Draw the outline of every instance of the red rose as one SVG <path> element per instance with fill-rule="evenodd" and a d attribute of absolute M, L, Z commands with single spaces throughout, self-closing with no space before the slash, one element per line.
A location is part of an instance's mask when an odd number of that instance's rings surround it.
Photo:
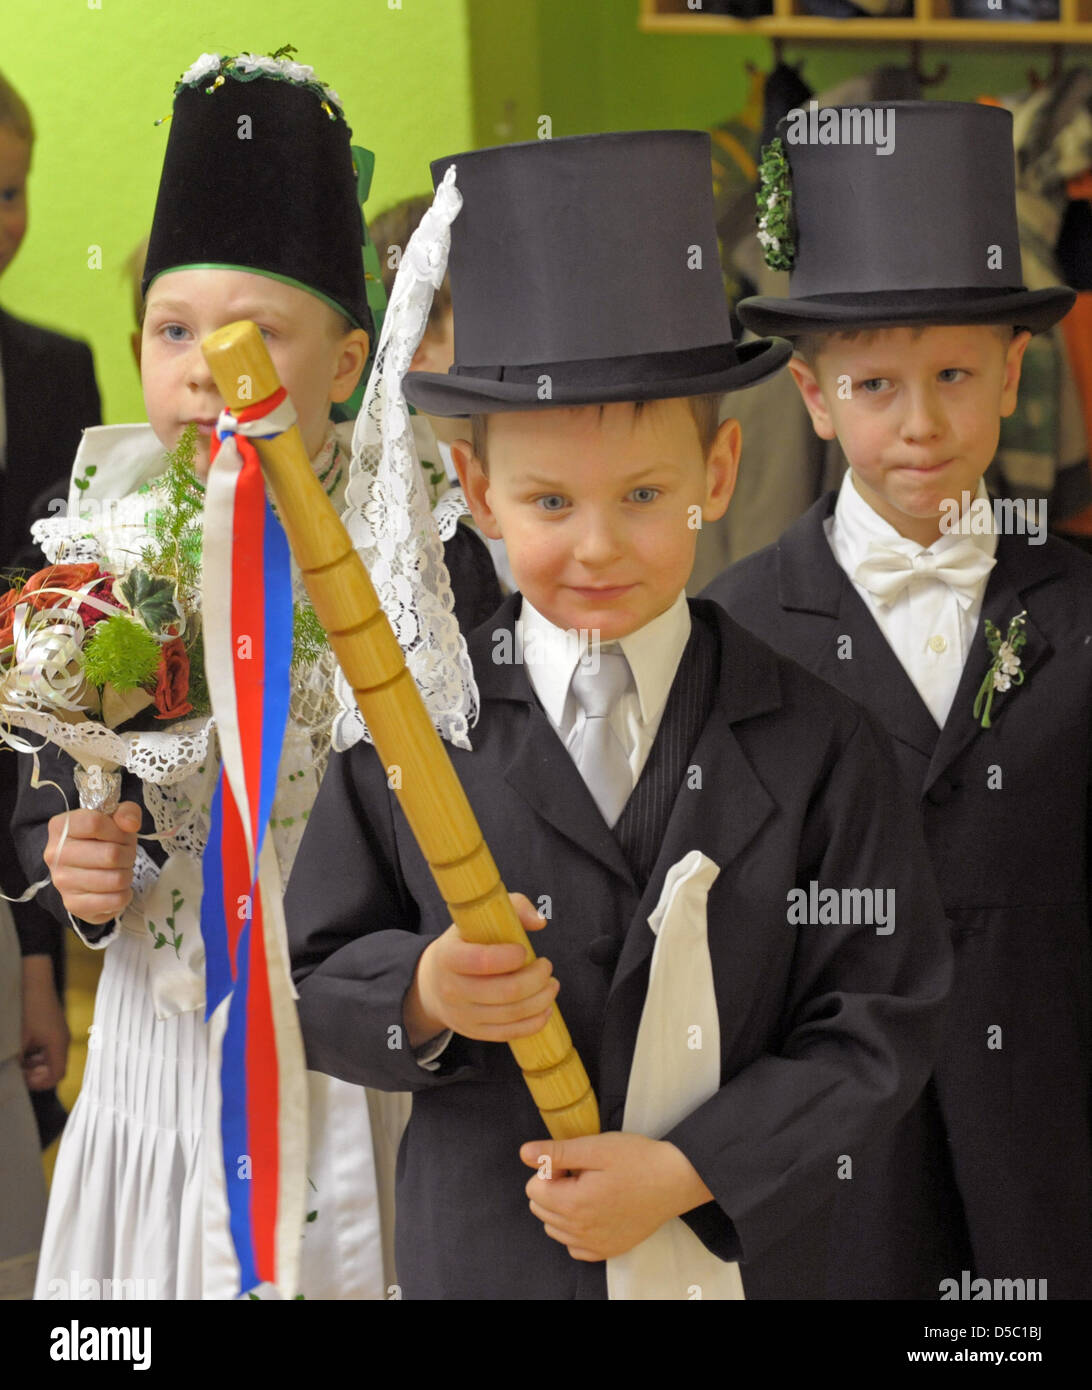
<path fill-rule="evenodd" d="M 165 644 L 158 671 L 154 701 L 157 712 L 156 718 L 164 720 L 178 718 L 192 712 L 192 706 L 187 699 L 189 682 L 189 660 L 182 640 L 177 638 Z"/>
<path fill-rule="evenodd" d="M 78 614 L 84 625 L 85 631 L 91 628 L 96 623 L 104 620 L 111 615 L 88 603 L 82 603 L 78 609 Z M 112 576 L 108 576 L 88 592 L 90 597 L 94 597 L 105 602 L 115 602 L 113 588 L 116 579 Z"/>
<path fill-rule="evenodd" d="M 13 640 L 14 610 L 21 597 L 21 590 L 13 587 L 0 597 L 0 652 L 10 646 Z"/>
<path fill-rule="evenodd" d="M 92 579 L 103 577 L 97 563 L 63 564 L 50 566 L 32 575 L 23 588 L 20 599 L 29 603 L 35 611 L 56 606 L 66 606 L 70 601 L 63 594 L 41 592 L 46 589 L 54 590 L 59 589 L 78 591 Z"/>

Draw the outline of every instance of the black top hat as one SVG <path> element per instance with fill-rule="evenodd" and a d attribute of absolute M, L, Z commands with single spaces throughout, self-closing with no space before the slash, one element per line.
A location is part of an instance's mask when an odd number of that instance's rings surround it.
<path fill-rule="evenodd" d="M 375 338 L 365 283 L 362 249 L 364 230 L 349 131 L 334 94 L 315 80 L 293 80 L 272 70 L 310 74 L 302 65 L 261 59 L 264 69 L 248 66 L 246 57 L 220 59 L 213 55 L 199 63 L 178 83 L 142 284 L 144 294 L 153 280 L 165 271 L 197 267 L 243 269 L 280 279 L 314 293 Z"/>
<path fill-rule="evenodd" d="M 452 226 L 450 267 L 456 360 L 448 374 L 409 372 L 404 381 L 405 396 L 423 411 L 446 416 L 676 397 L 726 391 L 757 382 L 784 365 L 790 346 L 777 341 L 733 342 L 714 225 L 710 140 L 706 133 L 679 130 L 608 134 L 526 142 L 436 160 L 431 167 L 437 185 L 453 161 L 463 205 Z"/>
<path fill-rule="evenodd" d="M 736 312 L 751 331 L 791 335 L 877 325 L 1006 323 L 1040 332 L 1054 325 L 1071 307 L 1075 296 L 1062 286 L 1029 292 L 1023 285 L 1015 202 L 1015 170 L 1011 113 L 1001 108 L 972 103 L 928 101 L 879 103 L 789 113 L 777 126 L 791 169 L 791 220 L 796 249 L 790 272 L 789 298 L 758 296 L 741 301 Z"/>

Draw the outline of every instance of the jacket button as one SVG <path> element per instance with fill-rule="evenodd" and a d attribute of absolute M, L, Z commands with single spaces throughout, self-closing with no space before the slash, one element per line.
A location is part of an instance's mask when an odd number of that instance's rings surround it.
<path fill-rule="evenodd" d="M 940 779 L 926 792 L 926 798 L 932 805 L 941 805 L 947 802 L 955 795 L 956 785 L 947 779 Z"/>
<path fill-rule="evenodd" d="M 610 935 L 604 935 L 594 939 L 587 949 L 587 956 L 595 964 L 605 969 L 612 969 L 616 965 L 621 953 L 622 943 L 620 939 Z"/>

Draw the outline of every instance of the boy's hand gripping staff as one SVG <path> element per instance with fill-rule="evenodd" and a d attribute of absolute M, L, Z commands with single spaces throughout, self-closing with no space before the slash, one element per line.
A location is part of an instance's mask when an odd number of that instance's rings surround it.
<path fill-rule="evenodd" d="M 462 787 L 415 684 L 365 568 L 333 506 L 313 473 L 296 425 L 274 438 L 255 441 L 265 476 L 314 607 L 363 714 L 383 764 L 402 768 L 399 802 L 454 921 L 465 939 L 482 944 L 519 943 L 532 959 L 532 946 L 515 912 Z M 532 1036 L 509 1043 L 549 1133 L 555 1140 L 599 1133 L 598 1103 L 557 1007 L 544 1029 Z M 252 322 L 238 322 L 209 335 L 201 346 L 221 395 L 232 411 L 254 407 L 280 390 L 280 383 L 259 330 Z"/>

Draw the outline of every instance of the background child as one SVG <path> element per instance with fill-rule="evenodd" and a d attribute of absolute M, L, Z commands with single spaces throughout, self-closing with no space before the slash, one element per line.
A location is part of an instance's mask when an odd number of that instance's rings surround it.
<path fill-rule="evenodd" d="M 408 374 L 405 394 L 427 413 L 476 417 L 454 457 L 479 527 L 506 540 L 519 591 L 469 641 L 482 704 L 471 750 L 451 749 L 457 771 L 527 927 L 543 927 L 528 898 L 549 912 L 543 957 L 527 965 L 519 948 L 461 941 L 370 748 L 332 757 L 285 900 L 309 1063 L 346 1079 L 415 1093 L 399 1164 L 397 1258 L 403 1296 L 418 1298 L 601 1298 L 605 1295 L 739 1297 L 738 1260 L 748 1298 L 819 1290 L 826 1203 L 836 1188 L 837 1159 L 908 1107 L 929 1069 L 949 969 L 948 950 L 919 835 L 872 723 L 823 685 L 752 640 L 713 605 L 684 600 L 698 524 L 723 514 L 734 482 L 740 435 L 733 420 L 716 427 L 720 394 L 768 376 L 785 357 L 776 340 L 734 345 L 716 257 L 707 136 L 679 130 L 535 142 L 455 157 L 462 208 L 452 227 L 451 267 L 459 357 L 449 374 Z M 564 1017 L 597 1091 L 605 1134 L 562 1144 L 536 1142 L 544 1128 L 504 1040 L 536 1032 L 559 996 Z M 886 936 L 848 923 L 792 925 L 785 906 L 799 884 L 883 884 L 898 895 L 898 928 Z M 650 913 L 666 934 L 695 929 L 703 940 L 676 963 L 704 966 L 702 993 L 660 1013 L 645 998 L 665 977 L 654 964 Z M 634 1060 L 642 1034 L 661 1023 L 684 1074 L 660 1095 Z M 643 1250 L 665 1232 L 675 1255 L 634 1279 Z M 697 1096 L 688 1083 L 700 1055 L 709 1069 Z M 703 1006 L 700 1047 L 683 1042 Z M 553 1164 L 552 1181 L 539 1181 L 539 1159 Z"/>
<path fill-rule="evenodd" d="M 121 426 L 88 433 L 74 467 L 73 508 L 126 494 L 111 527 L 70 523 L 68 532 L 98 535 L 102 556 L 139 549 L 147 537 L 146 513 L 165 502 L 154 480 L 188 423 L 197 424 L 197 477 L 207 473 L 211 433 L 223 406 L 199 347 L 207 333 L 243 317 L 257 321 L 296 408 L 305 445 L 326 491 L 339 498 L 348 475 L 347 425 L 339 436 L 329 422 L 330 403 L 349 398 L 366 363 L 372 326 L 361 255 L 363 229 L 347 125 L 333 98 L 307 67 L 284 60 L 203 56 L 179 82 L 146 263 L 141 373 L 150 426 Z M 54 802 L 24 786 L 16 827 L 25 869 L 39 878 L 43 855 L 53 876 L 52 903 L 64 921 L 69 910 L 89 945 L 107 947 L 85 1080 L 57 1165 L 39 1270 L 38 1297 L 85 1296 L 82 1280 L 134 1280 L 138 1296 L 168 1298 L 230 1297 L 238 1274 L 217 1200 L 217 1143 L 207 1144 L 209 1106 L 218 1107 L 215 1079 L 208 1076 L 202 954 L 189 947 L 176 962 L 153 950 L 147 920 L 164 855 L 155 838 L 139 849 L 137 830 L 161 835 L 165 822 L 183 818 L 185 843 L 167 858 L 196 885 L 176 928 L 189 943 L 199 941 L 200 853 L 216 760 L 209 758 L 149 814 L 140 782 L 124 779 L 124 800 L 113 815 L 83 810 L 44 821 Z M 313 1296 L 380 1297 L 384 1289 L 367 1109 L 363 1093 L 316 1076 L 311 1092 L 313 1210 L 304 1247 L 303 1291 Z M 323 726 L 314 683 L 329 687 L 331 670 L 296 673 L 293 706 L 281 761 L 272 835 L 286 875 L 318 781 Z M 71 787 L 71 774 L 60 754 L 50 760 L 53 778 Z M 343 1147 L 336 1156 L 326 1143 L 333 1126 Z M 237 138 L 245 114 L 251 138 Z"/>
<path fill-rule="evenodd" d="M 0 1225 L 0 1297 L 29 1297 L 45 1205 L 40 1150 L 56 1139 L 67 1117 L 54 1089 L 65 1073 L 69 1036 L 60 999 L 64 988 L 62 934 L 51 916 L 34 902 L 8 904 L 0 897 L 0 987 L 4 992 L 4 1033 L 0 1046 L 4 1114 L 0 1121 L 0 1162 L 6 1199 Z M 58 473 L 58 461 L 72 458 L 83 429 L 101 422 L 100 406 L 91 353 L 86 345 L 22 320 L 0 308 L 0 568 L 37 567 L 40 557 L 28 541 L 29 522 L 61 488 L 49 486 Z M 18 93 L 0 73 L 0 276 L 8 269 L 24 240 L 28 222 L 28 182 L 35 134 L 30 110 Z M 2 747 L 0 759 L 0 891 L 18 897 L 9 827 L 17 786 L 16 755 Z"/>
<path fill-rule="evenodd" d="M 1049 1298 L 1086 1298 L 1092 1290 L 1092 1164 L 1089 1105 L 1089 776 L 1092 735 L 1092 565 L 1072 547 L 1047 537 L 1045 511 L 994 512 L 980 481 L 996 450 L 1000 419 L 1013 412 L 1029 331 L 1045 331 L 1069 309 L 1070 290 L 1023 290 L 1013 195 L 1012 117 L 1000 108 L 930 102 L 892 105 L 894 150 L 880 159 L 869 145 L 789 145 L 797 250 L 788 299 L 755 298 L 739 306 L 747 326 L 796 339 L 791 369 L 818 435 L 841 442 L 851 469 L 838 493 L 825 495 L 779 542 L 729 570 L 706 591 L 756 634 L 861 702 L 892 733 L 899 771 L 917 795 L 956 950 L 956 976 L 944 1050 L 922 1103 L 844 1190 L 836 1233 L 854 1292 L 857 1250 L 888 1249 L 891 1286 L 937 1296 L 937 1249 L 923 1247 L 889 1178 L 917 1154 L 919 1203 L 945 1210 L 956 1259 L 940 1276 L 1045 1279 Z M 829 196 L 845 185 L 855 188 L 852 201 Z"/>

